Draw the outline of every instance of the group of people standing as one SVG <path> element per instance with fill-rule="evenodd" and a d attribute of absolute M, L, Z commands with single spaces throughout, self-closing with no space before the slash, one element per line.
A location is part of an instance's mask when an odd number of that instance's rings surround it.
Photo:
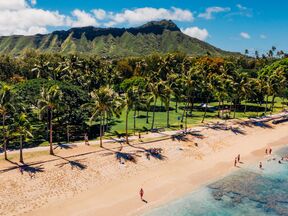
<path fill-rule="evenodd" d="M 240 160 L 240 155 L 239 153 L 237 157 L 235 157 L 234 163 L 234 167 L 237 167 L 237 164 L 240 163 L 241 163 Z M 267 155 L 271 155 L 272 153 L 272 148 L 270 147 L 265 149 L 265 154 Z M 259 162 L 259 168 L 262 169 L 263 169 L 263 165 L 262 162 Z"/>
<path fill-rule="evenodd" d="M 270 147 L 265 149 L 265 154 L 267 155 L 271 155 L 272 153 L 272 148 Z M 263 165 L 262 162 L 259 162 L 259 168 L 262 169 L 263 169 Z"/>
<path fill-rule="evenodd" d="M 239 153 L 237 157 L 235 157 L 234 163 L 234 167 L 236 167 L 238 162 L 239 164 L 240 162 L 240 155 Z"/>

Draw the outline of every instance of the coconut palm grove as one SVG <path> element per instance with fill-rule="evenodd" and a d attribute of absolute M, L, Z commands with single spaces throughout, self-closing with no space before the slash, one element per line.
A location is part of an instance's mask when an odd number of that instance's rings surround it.
<path fill-rule="evenodd" d="M 288 216 L 288 78 L 287 15 L 288 1 L 208 0 L 203 1 L 189 0 L 140 0 L 107 0 L 103 1 L 89 0 L 0 0 L 0 216 L 193 216 Z"/>
<path fill-rule="evenodd" d="M 276 112 L 283 109 L 287 106 L 288 87 L 288 60 L 285 53 L 273 47 L 268 53 L 261 56 L 251 57 L 244 55 L 223 57 L 219 56 L 212 56 L 208 53 L 202 56 L 190 56 L 179 52 L 164 54 L 156 53 L 145 56 L 137 57 L 110 58 L 91 55 L 77 54 L 40 53 L 33 50 L 28 50 L 17 56 L 2 54 L 0 58 L 1 87 L 0 96 L 0 109 L 2 120 L 1 146 L 7 160 L 7 150 L 20 149 L 20 161 L 23 162 L 22 149 L 30 147 L 50 145 L 50 154 L 53 154 L 53 144 L 83 140 L 86 133 L 90 139 L 100 139 L 102 145 L 102 137 L 125 137 L 128 144 L 129 136 L 150 131 L 182 129 L 210 120 L 228 119 L 260 116 Z"/>

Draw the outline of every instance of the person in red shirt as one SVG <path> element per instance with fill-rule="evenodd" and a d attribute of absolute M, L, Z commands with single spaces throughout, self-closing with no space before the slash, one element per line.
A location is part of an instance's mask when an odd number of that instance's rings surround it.
<path fill-rule="evenodd" d="M 143 200 L 144 190 L 141 188 L 139 193 L 140 195 L 141 200 Z"/>

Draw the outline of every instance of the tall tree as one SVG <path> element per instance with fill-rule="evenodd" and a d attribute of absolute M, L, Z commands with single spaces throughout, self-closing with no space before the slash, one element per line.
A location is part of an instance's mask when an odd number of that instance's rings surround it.
<path fill-rule="evenodd" d="M 111 88 L 108 86 L 104 86 L 99 89 L 95 90 L 90 93 L 91 99 L 92 100 L 88 103 L 83 105 L 83 107 L 86 107 L 91 110 L 91 114 L 90 121 L 91 122 L 96 119 L 100 120 L 99 121 L 100 141 L 100 147 L 103 147 L 102 138 L 104 134 L 103 133 L 103 128 L 105 117 L 106 116 L 110 116 L 114 114 L 118 117 L 119 117 L 120 112 L 122 104 L 118 94 Z"/>
<path fill-rule="evenodd" d="M 157 82 L 153 83 L 152 82 L 148 84 L 153 98 L 154 103 L 153 108 L 151 128 L 151 130 L 154 129 L 155 119 L 155 114 L 157 102 L 159 95 L 160 91 L 159 93 L 159 83 L 155 83 Z"/>
<path fill-rule="evenodd" d="M 54 85 L 47 88 L 48 87 L 42 87 L 42 89 L 40 93 L 40 97 L 38 101 L 38 107 L 39 113 L 41 118 L 46 115 L 47 115 L 48 121 L 49 135 L 50 155 L 54 155 L 53 148 L 53 128 L 52 124 L 53 116 L 53 112 L 54 112 L 61 107 L 60 105 L 62 98 L 63 94 L 59 86 L 58 85 Z"/>
<path fill-rule="evenodd" d="M 29 122 L 26 114 L 22 112 L 19 115 L 18 113 L 14 119 L 14 124 L 16 135 L 19 136 L 20 152 L 20 160 L 18 160 L 22 163 L 24 163 L 23 154 L 23 141 L 25 142 L 27 137 L 33 137 L 31 130 L 32 130 L 30 122 Z"/>
<path fill-rule="evenodd" d="M 14 98 L 15 100 L 15 94 L 12 88 L 12 87 L 5 83 L 1 82 L 0 85 L 0 113 L 2 116 L 2 125 L 3 139 L 3 143 L 4 157 L 6 161 L 7 159 L 7 144 L 8 140 L 7 138 L 6 121 L 9 116 L 9 112 L 15 110 L 15 103 Z"/>
<path fill-rule="evenodd" d="M 125 111 L 125 131 L 126 139 L 126 143 L 129 144 L 129 141 L 128 136 L 129 138 L 128 129 L 128 124 L 129 112 L 133 109 L 135 97 L 135 93 L 133 88 L 128 88 L 124 94 L 123 106 L 126 110 Z M 134 120 L 136 117 L 137 116 L 134 116 Z"/>

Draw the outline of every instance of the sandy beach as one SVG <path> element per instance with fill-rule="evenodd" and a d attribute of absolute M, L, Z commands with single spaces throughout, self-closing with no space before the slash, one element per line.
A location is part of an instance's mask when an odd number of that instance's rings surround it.
<path fill-rule="evenodd" d="M 179 136 L 173 140 L 170 133 L 163 132 L 160 141 L 153 141 L 142 142 L 136 139 L 129 145 L 122 146 L 118 143 L 105 143 L 104 148 L 100 148 L 95 143 L 89 146 L 81 145 L 64 146 L 56 148 L 54 156 L 48 156 L 46 151 L 35 151 L 32 156 L 28 149 L 24 155 L 26 164 L 21 171 L 18 166 L 18 155 L 13 155 L 13 159 L 9 162 L 4 161 L 1 154 L 0 167 L 0 215 L 25 215 L 29 216 L 68 215 L 98 215 L 140 215 L 162 204 L 182 196 L 231 172 L 252 163 L 267 160 L 265 153 L 265 148 L 271 147 L 273 151 L 288 144 L 288 123 L 274 125 L 270 123 L 253 124 L 237 120 L 227 122 L 211 123 L 191 129 L 191 133 L 186 136 Z M 242 163 L 237 167 L 233 166 L 234 158 L 240 153 Z M 147 203 L 141 201 L 139 197 L 140 188 L 144 189 L 144 198 Z M 155 154 L 153 148 L 160 149 Z"/>

